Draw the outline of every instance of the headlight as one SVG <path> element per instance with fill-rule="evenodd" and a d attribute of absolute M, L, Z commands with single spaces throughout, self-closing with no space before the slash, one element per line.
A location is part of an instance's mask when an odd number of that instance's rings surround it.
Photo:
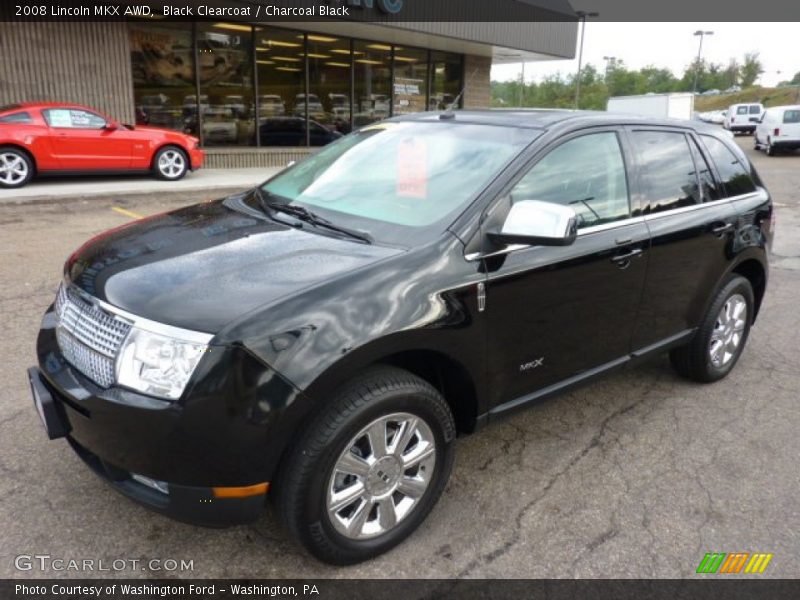
<path fill-rule="evenodd" d="M 208 347 L 206 344 L 181 340 L 134 327 L 124 341 L 116 362 L 116 376 L 118 384 L 147 394 L 175 400 L 181 396 L 191 376 Z"/>

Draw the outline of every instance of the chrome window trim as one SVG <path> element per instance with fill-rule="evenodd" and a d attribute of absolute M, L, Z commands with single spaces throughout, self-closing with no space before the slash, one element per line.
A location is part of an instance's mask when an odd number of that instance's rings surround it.
<path fill-rule="evenodd" d="M 728 203 L 746 199 L 757 196 L 760 192 L 757 191 L 721 199 L 714 201 L 669 210 L 621 220 L 586 228 L 578 231 L 578 237 L 615 229 L 642 222 L 646 222 L 674 215 L 691 212 Z M 464 255 L 465 260 L 469 262 L 500 256 L 528 248 L 535 247 L 517 244 L 483 256 L 479 251 Z"/>
<path fill-rule="evenodd" d="M 629 218 L 593 226 L 578 230 L 578 237 L 591 234 L 615 229 L 634 224 L 642 223 L 645 219 L 641 216 L 630 217 Z"/>
<path fill-rule="evenodd" d="M 185 329 L 172 326 L 138 316 L 114 306 L 95 297 L 66 280 L 64 285 L 69 286 L 85 300 L 114 315 L 130 322 L 132 326 L 140 330 L 168 337 L 180 341 L 203 345 L 208 345 L 213 338 L 213 334 Z"/>

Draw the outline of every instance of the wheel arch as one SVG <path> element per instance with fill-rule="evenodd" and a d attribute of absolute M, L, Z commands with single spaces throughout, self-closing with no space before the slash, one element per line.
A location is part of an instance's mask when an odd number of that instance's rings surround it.
<path fill-rule="evenodd" d="M 31 151 L 20 144 L 16 142 L 0 142 L 0 148 L 12 148 L 26 155 L 31 162 L 33 169 L 33 174 L 38 174 L 38 165 L 35 157 Z"/>
<path fill-rule="evenodd" d="M 419 347 L 385 349 L 381 352 L 372 351 L 333 365 L 317 377 L 304 391 L 317 402 L 372 367 L 386 365 L 404 369 L 426 381 L 441 393 L 453 413 L 459 433 L 472 433 L 477 427 L 477 420 L 480 413 L 479 385 L 466 365 L 451 353 L 438 349 Z"/>
<path fill-rule="evenodd" d="M 461 433 L 472 433 L 476 428 L 478 413 L 478 396 L 474 380 L 466 367 L 453 357 L 439 351 L 420 349 L 399 352 L 382 358 L 374 362 L 371 366 L 384 364 L 394 366 L 409 371 L 432 385 L 444 398 L 451 410 L 455 419 L 457 431 Z"/>
<path fill-rule="evenodd" d="M 763 299 L 766 291 L 767 277 L 767 272 L 763 264 L 755 258 L 748 258 L 736 264 L 730 272 L 745 277 L 750 283 L 753 289 L 755 301 L 754 315 L 752 321 L 755 322 L 760 310 Z"/>

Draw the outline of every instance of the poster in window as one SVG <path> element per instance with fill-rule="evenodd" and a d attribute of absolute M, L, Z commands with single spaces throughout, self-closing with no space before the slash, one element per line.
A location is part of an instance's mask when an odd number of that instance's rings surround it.
<path fill-rule="evenodd" d="M 406 138 L 399 143 L 397 158 L 397 192 L 398 197 L 406 198 L 423 199 L 427 198 L 428 174 L 428 151 L 427 144 L 424 140 L 413 138 Z"/>

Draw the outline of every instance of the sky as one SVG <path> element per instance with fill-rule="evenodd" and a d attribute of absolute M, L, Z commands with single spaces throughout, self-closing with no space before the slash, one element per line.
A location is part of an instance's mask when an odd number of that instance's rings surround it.
<path fill-rule="evenodd" d="M 585 32 L 584 65 L 588 62 L 602 71 L 606 64 L 603 56 L 612 56 L 623 60 L 628 68 L 637 69 L 650 65 L 669 68 L 679 77 L 686 66 L 696 58 L 700 39 L 692 34 L 697 30 L 714 31 L 714 35 L 705 37 L 703 44 L 703 57 L 710 62 L 727 64 L 733 56 L 741 62 L 745 52 L 758 51 L 765 71 L 757 83 L 772 87 L 782 80 L 791 79 L 800 69 L 800 52 L 796 50 L 800 31 L 799 23 L 617 23 L 595 22 L 589 21 Z M 525 63 L 525 78 L 528 83 L 541 81 L 544 76 L 558 73 L 573 74 L 577 71 L 577 51 L 576 59 Z M 491 79 L 501 81 L 519 79 L 521 70 L 521 63 L 504 65 L 494 65 Z"/>

